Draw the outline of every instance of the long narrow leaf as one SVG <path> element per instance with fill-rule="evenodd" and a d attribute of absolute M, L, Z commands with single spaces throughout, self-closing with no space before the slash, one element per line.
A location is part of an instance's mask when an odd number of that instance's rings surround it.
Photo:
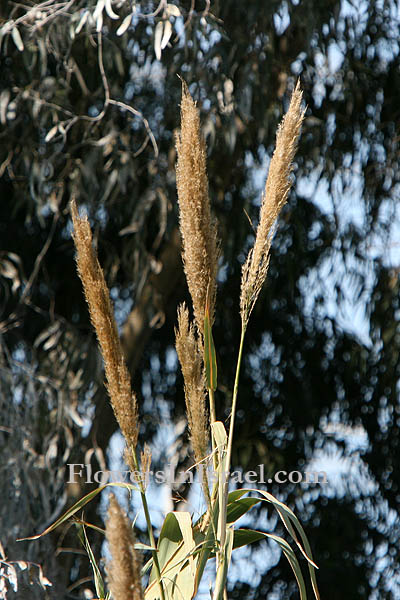
<path fill-rule="evenodd" d="M 90 528 L 100 533 L 105 536 L 105 529 L 103 529 L 99 527 L 76 517 L 72 518 L 72 522 L 78 525 L 81 525 L 85 527 Z"/>
<path fill-rule="evenodd" d="M 138 491 L 138 488 L 132 484 L 124 483 L 109 483 L 97 488 L 82 498 L 77 502 L 69 509 L 58 519 L 41 533 L 33 536 L 18 539 L 17 541 L 35 540 L 38 539 L 54 530 L 63 523 L 69 519 L 78 511 L 88 503 L 106 488 L 111 486 L 118 487 L 123 487 L 129 489 Z"/>
<path fill-rule="evenodd" d="M 303 528 L 296 516 L 290 508 L 276 498 L 271 494 L 263 490 L 255 489 L 243 489 L 239 492 L 247 493 L 256 492 L 263 496 L 263 500 L 272 503 L 279 515 L 285 527 L 298 547 L 300 551 L 307 561 L 313 589 L 316 600 L 320 600 L 320 597 L 314 568 L 318 569 L 318 567 L 313 560 L 311 548 Z M 304 549 L 299 541 L 296 533 L 296 529 L 300 536 L 304 547 Z"/>
<path fill-rule="evenodd" d="M 233 523 L 249 511 L 252 507 L 261 502 L 261 499 L 257 498 L 243 498 L 236 501 L 228 503 L 227 510 L 227 523 Z"/>
<path fill-rule="evenodd" d="M 261 500 L 271 502 L 276 509 L 285 527 L 298 547 L 300 551 L 311 566 L 318 569 L 318 567 L 313 560 L 310 546 L 305 532 L 296 516 L 290 508 L 276 498 L 271 494 L 263 490 L 255 489 L 240 490 L 246 493 L 255 492 L 260 494 L 265 497 Z M 293 525 L 295 526 L 299 533 L 306 548 L 306 551 L 300 543 Z"/>
<path fill-rule="evenodd" d="M 81 526 L 81 542 L 84 546 L 88 555 L 92 568 L 93 572 L 96 592 L 99 598 L 105 598 L 105 587 L 103 579 L 99 568 L 87 537 L 85 526 Z"/>
<path fill-rule="evenodd" d="M 234 536 L 233 549 L 238 548 L 263 539 L 270 539 L 278 543 L 285 555 L 293 571 L 299 588 L 301 600 L 307 600 L 306 587 L 300 565 L 293 550 L 286 540 L 273 534 L 270 534 L 255 530 L 245 529 L 239 529 L 234 532 Z"/>

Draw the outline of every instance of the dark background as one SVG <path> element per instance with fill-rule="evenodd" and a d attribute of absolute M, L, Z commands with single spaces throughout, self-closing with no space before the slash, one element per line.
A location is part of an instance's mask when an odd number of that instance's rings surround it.
<path fill-rule="evenodd" d="M 28 597 L 77 598 L 91 582 L 71 587 L 88 573 L 88 560 L 72 550 L 80 547 L 73 530 L 32 542 L 15 543 L 16 538 L 42 530 L 84 492 L 65 484 L 64 463 L 89 462 L 101 466 L 116 426 L 104 391 L 102 366 L 75 267 L 68 204 L 73 194 L 89 216 L 99 254 L 114 301 L 124 347 L 141 407 L 141 441 L 153 439 L 161 423 L 181 423 L 184 407 L 181 376 L 172 353 L 177 303 L 189 298 L 181 265 L 177 215 L 174 136 L 179 126 L 180 75 L 186 80 L 199 107 L 207 143 L 210 195 L 222 241 L 222 260 L 214 334 L 219 366 L 219 386 L 216 396 L 218 418 L 227 419 L 240 329 L 238 304 L 241 266 L 254 237 L 244 209 L 256 225 L 261 194 L 277 128 L 298 76 L 308 108 L 295 164 L 293 191 L 278 223 L 267 282 L 250 321 L 240 395 L 233 463 L 248 471 L 263 462 L 270 474 L 280 469 L 304 471 L 310 463 L 329 470 L 332 482 L 328 486 L 286 485 L 268 487 L 295 510 L 306 530 L 318 564 L 321 595 L 324 599 L 400 598 L 399 563 L 399 310 L 399 121 L 400 117 L 399 18 L 397 2 L 273 1 L 174 2 L 183 16 L 169 16 L 150 2 L 141 2 L 132 26 L 120 37 L 116 33 L 130 7 L 113 5 L 121 20 L 104 15 L 101 57 L 95 27 L 88 22 L 72 37 L 87 7 L 94 13 L 95 3 L 83 2 L 39 14 L 5 0 L 0 18 L 3 33 L 0 60 L 0 443 L 2 447 L 0 537 L 9 560 L 29 560 L 42 564 L 53 588 L 28 587 Z M 266 544 L 232 570 L 230 598 L 297 598 L 296 586 L 286 560 Z M 154 50 L 156 23 L 170 18 L 174 33 L 158 61 Z M 187 463 L 187 435 L 179 431 L 175 460 Z M 4 24 L 12 18 L 17 24 L 23 48 L 17 34 L 4 33 Z M 86 512 L 87 520 L 102 524 L 94 503 Z M 114 104 L 103 105 L 106 97 L 130 105 L 138 114 Z M 100 541 L 91 533 L 93 547 L 100 553 Z M 165 460 L 162 453 L 155 451 L 156 462 Z"/>

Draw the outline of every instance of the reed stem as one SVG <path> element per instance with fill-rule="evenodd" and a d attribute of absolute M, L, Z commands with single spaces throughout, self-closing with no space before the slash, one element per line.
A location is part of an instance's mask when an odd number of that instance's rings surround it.
<path fill-rule="evenodd" d="M 138 477 L 139 486 L 142 504 L 145 516 L 149 538 L 151 547 L 153 548 L 152 553 L 153 558 L 153 562 L 156 574 L 160 589 L 161 596 L 161 600 L 166 600 L 165 597 L 164 590 L 161 578 L 161 572 L 157 554 L 156 545 L 149 510 L 147 500 L 143 483 L 142 479 Z M 137 457 L 136 450 L 131 448 L 131 452 L 136 472 L 139 473 L 139 467 Z"/>
<path fill-rule="evenodd" d="M 244 341 L 246 330 L 246 325 L 242 322 L 242 328 L 237 362 L 234 386 L 232 402 L 230 425 L 229 432 L 227 450 L 227 457 L 226 461 L 227 477 L 228 479 L 230 469 L 232 450 L 234 428 L 238 394 L 239 379 L 241 367 L 243 353 Z"/>
<path fill-rule="evenodd" d="M 209 395 L 210 407 L 210 418 L 211 424 L 216 421 L 215 401 L 214 396 L 214 390 L 211 388 L 209 388 L 208 391 Z"/>
<path fill-rule="evenodd" d="M 210 409 L 210 425 L 212 426 L 213 423 L 216 422 L 215 399 L 214 396 L 214 391 L 212 388 L 208 388 L 209 401 Z M 213 466 L 215 473 L 218 468 L 218 459 L 217 454 L 215 451 L 215 443 L 214 438 L 215 437 L 211 436 L 212 448 L 213 462 Z"/>
<path fill-rule="evenodd" d="M 226 520 L 227 502 L 229 490 L 229 479 L 231 460 L 234 428 L 238 394 L 238 390 L 240 373 L 243 353 L 244 341 L 246 329 L 246 325 L 242 321 L 241 335 L 237 361 L 235 378 L 232 402 L 231 415 L 228 440 L 225 466 L 226 470 L 220 475 L 225 479 L 223 495 L 220 510 L 221 517 L 220 540 L 220 551 L 224 553 L 226 534 Z"/>

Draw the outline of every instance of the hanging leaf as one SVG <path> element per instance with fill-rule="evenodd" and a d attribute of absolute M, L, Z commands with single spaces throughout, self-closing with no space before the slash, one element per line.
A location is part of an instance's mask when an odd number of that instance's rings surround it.
<path fill-rule="evenodd" d="M 97 33 L 101 32 L 103 25 L 103 14 L 102 11 L 99 15 L 99 16 L 96 23 L 96 29 Z"/>
<path fill-rule="evenodd" d="M 237 529 L 234 533 L 233 549 L 251 544 L 262 539 L 271 539 L 279 545 L 284 553 L 293 571 L 297 582 L 300 593 L 300 600 L 307 600 L 306 587 L 300 565 L 293 550 L 286 540 L 276 535 L 249 529 Z"/>
<path fill-rule="evenodd" d="M 1 91 L 0 98 L 0 123 L 5 126 L 6 121 L 6 117 L 8 104 L 10 99 L 10 91 L 8 89 Z"/>
<path fill-rule="evenodd" d="M 165 11 L 168 16 L 172 16 L 177 17 L 181 16 L 181 14 L 180 9 L 176 5 L 169 3 L 168 3 Z"/>
<path fill-rule="evenodd" d="M 263 496 L 262 500 L 272 503 L 272 504 L 277 511 L 285 527 L 300 551 L 308 563 L 308 567 L 313 590 L 316 600 L 320 600 L 320 598 L 315 571 L 318 567 L 313 560 L 312 555 L 311 548 L 303 528 L 298 519 L 291 509 L 272 495 L 264 490 L 254 489 L 255 490 L 247 489 L 248 490 L 242 489 L 232 493 L 246 493 L 255 492 Z M 299 534 L 303 545 L 299 541 L 297 534 Z"/>
<path fill-rule="evenodd" d="M 48 142 L 57 134 L 59 125 L 57 124 L 50 129 L 45 138 L 45 142 L 47 143 Z"/>
<path fill-rule="evenodd" d="M 161 20 L 156 26 L 155 30 L 154 39 L 154 47 L 157 60 L 161 60 L 161 53 L 162 49 L 161 46 L 163 36 L 164 26 L 163 22 Z"/>
<path fill-rule="evenodd" d="M 75 30 L 75 34 L 79 34 L 82 29 L 87 21 L 89 16 L 89 12 L 88 10 L 84 10 L 81 17 L 79 22 Z"/>
<path fill-rule="evenodd" d="M 117 20 L 120 18 L 118 14 L 117 14 L 113 11 L 112 6 L 111 0 L 105 0 L 105 9 L 108 16 L 112 19 Z"/>
<path fill-rule="evenodd" d="M 132 20 L 132 14 L 129 14 L 129 15 L 125 17 L 122 23 L 116 32 L 116 35 L 119 36 L 123 35 L 127 30 L 131 24 Z"/>
<path fill-rule="evenodd" d="M 95 10 L 93 14 L 93 19 L 95 23 L 99 17 L 102 13 L 105 5 L 105 0 L 98 0 Z"/>
<path fill-rule="evenodd" d="M 13 29 L 11 31 L 12 38 L 18 50 L 22 52 L 24 49 L 24 45 L 20 34 L 18 29 L 15 27 L 13 27 Z"/>
<path fill-rule="evenodd" d="M 163 50 L 167 45 L 172 34 L 172 25 L 170 21 L 165 21 L 164 24 L 164 29 L 162 38 L 161 43 L 161 50 Z"/>

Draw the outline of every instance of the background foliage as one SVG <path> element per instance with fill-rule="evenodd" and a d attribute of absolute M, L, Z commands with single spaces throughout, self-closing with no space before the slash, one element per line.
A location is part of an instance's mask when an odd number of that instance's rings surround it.
<path fill-rule="evenodd" d="M 253 233 L 243 209 L 256 223 L 260 194 L 278 123 L 296 79 L 300 76 L 308 109 L 297 158 L 296 183 L 276 235 L 267 286 L 249 324 L 246 372 L 242 379 L 234 463 L 246 470 L 264 462 L 268 471 L 305 469 L 308 464 L 332 468 L 329 486 L 270 486 L 270 490 L 295 508 L 309 535 L 320 570 L 320 588 L 324 599 L 392 598 L 400 594 L 398 429 L 399 333 L 398 225 L 399 173 L 399 17 L 397 3 L 388 1 L 249 1 L 107 2 L 16 3 L 6 0 L 1 13 L 0 126 L 0 292 L 1 308 L 0 383 L 2 464 L 0 474 L 4 498 L 0 511 L 1 540 L 10 559 L 22 558 L 43 564 L 54 588 L 46 588 L 48 597 L 78 597 L 85 586 L 72 587 L 89 569 L 78 553 L 55 553 L 56 547 L 78 546 L 74 536 L 48 538 L 37 544 L 15 544 L 15 539 L 43 528 L 83 491 L 65 484 L 65 462 L 89 462 L 104 467 L 109 441 L 116 429 L 103 388 L 102 367 L 74 263 L 68 203 L 73 195 L 89 214 L 112 295 L 135 388 L 142 397 L 142 435 L 157 445 L 159 424 L 171 419 L 176 461 L 186 463 L 187 441 L 182 427 L 183 401 L 180 376 L 172 348 L 177 302 L 187 297 L 181 265 L 177 221 L 174 135 L 179 122 L 180 75 L 185 78 L 201 110 L 207 143 L 211 199 L 219 222 L 223 251 L 214 337 L 224 376 L 216 395 L 219 418 L 226 418 L 239 332 L 238 298 L 240 273 Z M 240 555 L 248 568 L 233 570 L 231 598 L 292 598 L 296 593 L 284 559 L 262 544 L 251 557 Z M 154 453 L 159 462 L 168 457 Z"/>

